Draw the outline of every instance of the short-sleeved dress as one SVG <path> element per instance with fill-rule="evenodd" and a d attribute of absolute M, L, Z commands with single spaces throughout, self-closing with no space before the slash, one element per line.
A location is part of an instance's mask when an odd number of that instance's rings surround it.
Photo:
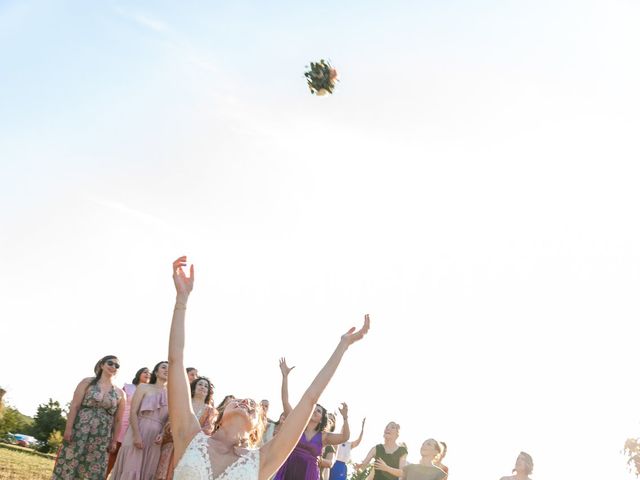
<path fill-rule="evenodd" d="M 320 474 L 317 462 L 319 457 L 322 453 L 322 432 L 318 432 L 308 441 L 304 432 L 293 451 L 275 475 L 272 480 L 319 480 Z"/>
<path fill-rule="evenodd" d="M 408 452 L 405 446 L 400 446 L 393 452 L 389 454 L 386 452 L 383 444 L 378 444 L 376 447 L 375 459 L 381 459 L 390 467 L 398 469 L 400 462 L 400 458 L 408 454 Z M 396 480 L 398 477 L 382 470 L 376 469 L 373 480 Z"/>
<path fill-rule="evenodd" d="M 148 392 L 143 398 L 138 411 L 138 428 L 144 448 L 139 450 L 134 444 L 133 429 L 128 427 L 111 476 L 111 480 L 152 480 L 156 471 L 160 456 L 161 445 L 155 443 L 156 437 L 161 433 L 168 418 L 168 405 L 166 389 L 159 389 L 154 392 Z"/>
<path fill-rule="evenodd" d="M 447 475 L 444 471 L 437 467 L 432 465 L 413 464 L 407 465 L 403 468 L 403 480 L 443 480 Z"/>
<path fill-rule="evenodd" d="M 109 453 L 108 449 L 113 433 L 114 417 L 118 407 L 118 398 L 116 390 L 112 387 L 106 394 L 102 395 L 100 386 L 96 384 L 88 386 L 74 422 L 71 442 L 63 444 L 53 471 L 52 480 L 67 480 L 74 479 L 103 480 L 106 474 Z"/>

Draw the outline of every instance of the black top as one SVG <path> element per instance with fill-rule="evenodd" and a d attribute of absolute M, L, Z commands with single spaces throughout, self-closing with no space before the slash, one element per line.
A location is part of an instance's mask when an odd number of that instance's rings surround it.
<path fill-rule="evenodd" d="M 398 447 L 393 453 L 389 454 L 385 451 L 384 445 L 378 444 L 376 447 L 375 459 L 381 459 L 390 467 L 398 469 L 399 467 L 400 458 L 408 454 L 406 447 L 402 446 Z M 387 472 L 376 469 L 375 471 L 374 480 L 396 480 L 398 477 Z"/>

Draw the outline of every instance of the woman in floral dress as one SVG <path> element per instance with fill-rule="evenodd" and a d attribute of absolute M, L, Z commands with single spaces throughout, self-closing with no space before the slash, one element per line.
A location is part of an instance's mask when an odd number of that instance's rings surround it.
<path fill-rule="evenodd" d="M 86 378 L 79 383 L 74 393 L 70 408 L 64 435 L 64 442 L 53 470 L 52 480 L 69 480 L 74 479 L 101 480 L 105 478 L 110 450 L 114 450 L 116 445 L 116 433 L 121 422 L 124 409 L 125 393 L 113 384 L 113 378 L 120 366 L 117 357 L 109 355 L 99 360 L 94 369 L 95 377 Z"/>

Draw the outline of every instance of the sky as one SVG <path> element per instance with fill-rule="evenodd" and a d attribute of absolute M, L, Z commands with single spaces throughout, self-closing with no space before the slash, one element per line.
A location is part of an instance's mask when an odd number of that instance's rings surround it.
<path fill-rule="evenodd" d="M 270 399 L 274 419 L 279 414 L 280 356 L 296 367 L 290 378 L 291 401 L 298 399 L 346 330 L 371 314 L 371 334 L 350 349 L 321 401 L 330 410 L 347 401 L 354 438 L 362 417 L 368 417 L 363 443 L 352 455 L 358 461 L 379 441 L 386 422 L 398 421 L 412 463 L 418 461 L 421 441 L 431 437 L 448 442 L 451 480 L 507 476 L 522 449 L 533 455 L 535 478 L 630 478 L 621 450 L 627 437 L 640 435 L 639 386 L 636 380 L 640 274 L 640 224 L 637 220 L 640 110 L 640 4 L 633 0 L 512 2 L 508 1 L 290 2 L 96 2 L 0 1 L 0 231 L 2 314 L 0 385 L 8 390 L 7 401 L 29 415 L 50 398 L 66 403 L 100 357 L 114 353 L 122 362 L 117 382 L 129 382 L 137 369 L 165 359 L 174 294 L 170 265 L 181 254 L 195 264 L 197 280 L 188 308 L 185 362 L 214 380 L 217 402 L 226 394 Z M 334 95 L 320 98 L 309 95 L 303 74 L 306 64 L 328 58 L 341 74 Z"/>

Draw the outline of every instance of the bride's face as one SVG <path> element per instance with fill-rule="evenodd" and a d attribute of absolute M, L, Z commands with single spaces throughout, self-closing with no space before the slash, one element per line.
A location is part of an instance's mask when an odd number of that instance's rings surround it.
<path fill-rule="evenodd" d="M 257 403 L 251 399 L 246 398 L 244 399 L 234 399 L 229 402 L 225 408 L 223 416 L 239 415 L 247 420 L 249 426 L 249 430 L 256 427 L 258 420 L 258 415 L 257 411 L 258 407 Z"/>

